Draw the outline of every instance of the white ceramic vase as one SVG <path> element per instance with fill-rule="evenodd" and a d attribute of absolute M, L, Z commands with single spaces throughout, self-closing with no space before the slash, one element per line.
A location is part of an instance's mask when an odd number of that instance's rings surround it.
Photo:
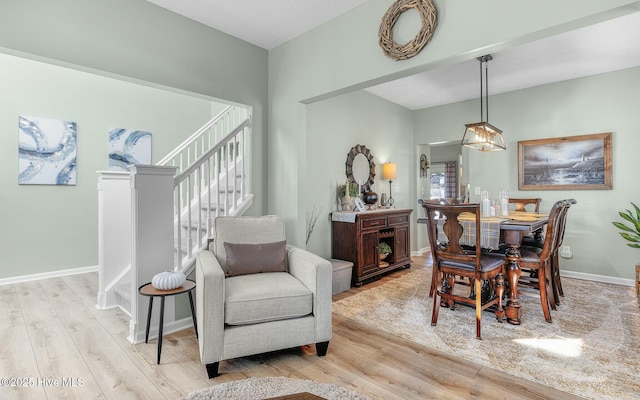
<path fill-rule="evenodd" d="M 153 278 L 151 283 L 153 287 L 159 290 L 170 290 L 178 288 L 182 286 L 186 282 L 186 277 L 184 273 L 177 271 L 167 271 L 156 274 Z"/>

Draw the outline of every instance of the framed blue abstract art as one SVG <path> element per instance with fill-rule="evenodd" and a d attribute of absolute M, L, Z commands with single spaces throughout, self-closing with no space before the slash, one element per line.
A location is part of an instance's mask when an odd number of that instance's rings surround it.
<path fill-rule="evenodd" d="M 151 133 L 137 130 L 121 129 L 114 129 L 109 132 L 109 170 L 121 170 L 128 171 L 129 165 L 147 165 L 151 164 Z"/>
<path fill-rule="evenodd" d="M 76 185 L 76 159 L 77 137 L 77 126 L 76 122 L 37 117 L 19 116 L 19 173 L 18 180 L 19 184 L 52 185 Z"/>

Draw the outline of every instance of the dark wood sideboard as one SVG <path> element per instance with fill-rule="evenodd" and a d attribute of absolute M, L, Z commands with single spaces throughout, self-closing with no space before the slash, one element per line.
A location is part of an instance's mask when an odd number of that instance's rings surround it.
<path fill-rule="evenodd" d="M 411 262 L 410 253 L 410 215 L 413 209 L 385 209 L 352 213 L 339 212 L 332 216 L 332 257 L 353 262 L 352 277 L 352 285 L 360 286 L 366 281 L 378 277 L 382 274 L 403 267 L 410 267 Z M 383 241 L 390 245 L 393 252 L 382 261 L 378 254 L 379 244 Z"/>

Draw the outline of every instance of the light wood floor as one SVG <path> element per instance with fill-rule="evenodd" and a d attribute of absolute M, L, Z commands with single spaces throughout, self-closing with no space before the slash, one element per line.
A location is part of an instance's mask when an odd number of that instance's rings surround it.
<path fill-rule="evenodd" d="M 24 386 L 6 386 L 6 380 L 1 381 L 0 399 L 177 399 L 189 393 L 215 384 L 252 377 L 284 376 L 336 384 L 376 399 L 566 399 L 573 398 L 565 393 L 432 350 L 337 315 L 333 316 L 333 335 L 327 356 L 318 358 L 313 346 L 222 362 L 220 366 L 221 376 L 210 381 L 199 360 L 198 345 L 192 328 L 163 337 L 162 365 L 156 365 L 157 342 L 133 345 L 126 340 L 128 317 L 119 310 L 100 311 L 95 309 L 98 277 L 96 273 L 86 274 L 4 286 L 0 286 L 0 378 L 14 378 L 10 383 Z M 334 296 L 334 301 L 346 297 L 406 274 L 411 270 L 397 271 L 360 288 L 354 288 Z M 423 268 L 429 260 L 416 256 L 412 269 Z"/>

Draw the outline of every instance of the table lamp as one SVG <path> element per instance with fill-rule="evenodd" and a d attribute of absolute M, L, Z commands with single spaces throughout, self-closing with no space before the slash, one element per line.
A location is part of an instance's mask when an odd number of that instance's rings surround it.
<path fill-rule="evenodd" d="M 383 166 L 383 172 L 382 170 L 383 179 L 388 180 L 390 186 L 388 204 L 391 207 L 393 207 L 394 200 L 392 197 L 391 187 L 392 181 L 396 179 L 397 175 L 396 170 L 396 163 L 384 163 Z"/>

